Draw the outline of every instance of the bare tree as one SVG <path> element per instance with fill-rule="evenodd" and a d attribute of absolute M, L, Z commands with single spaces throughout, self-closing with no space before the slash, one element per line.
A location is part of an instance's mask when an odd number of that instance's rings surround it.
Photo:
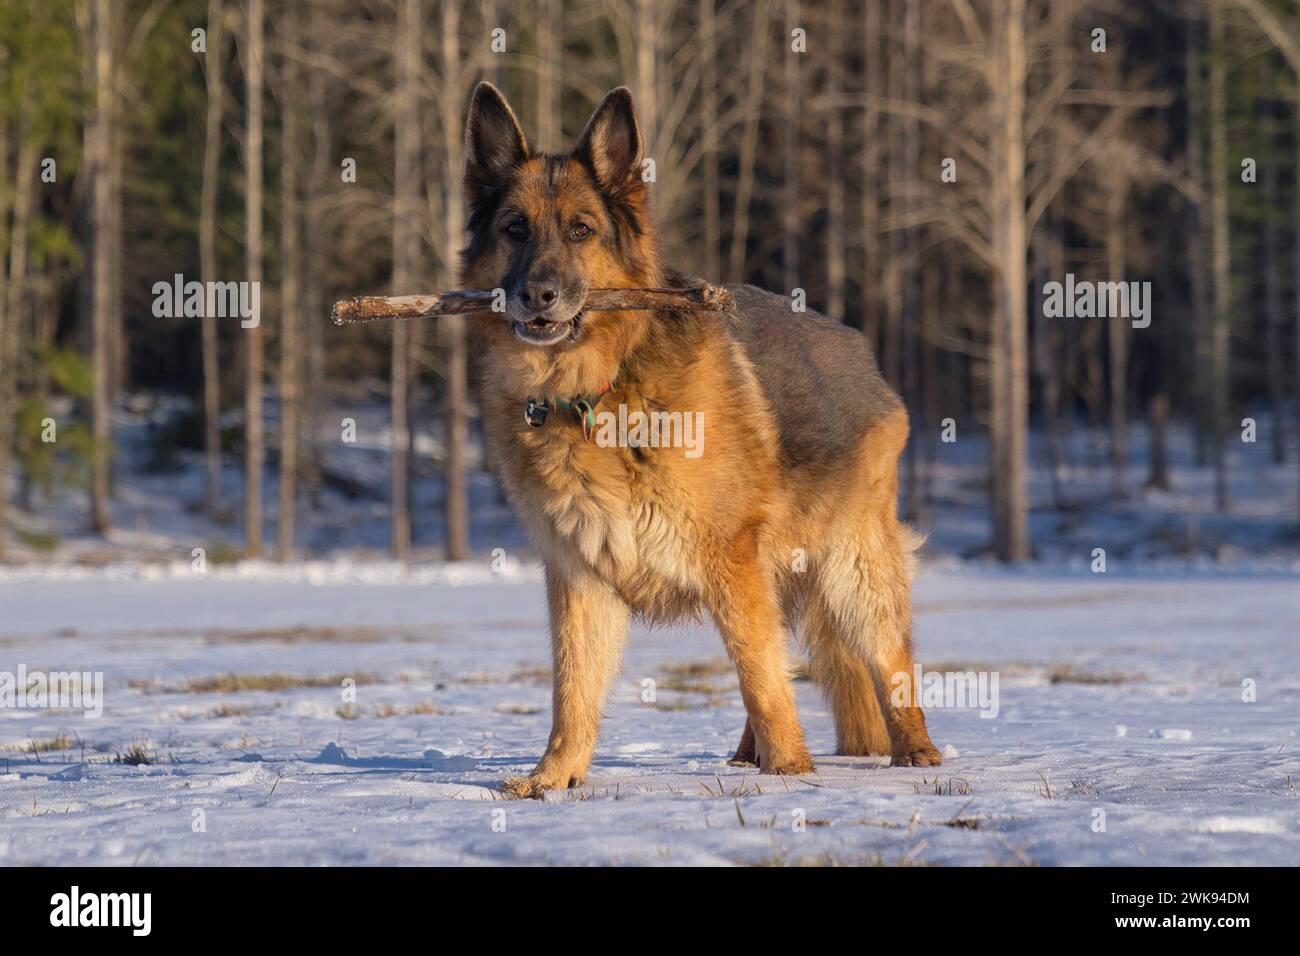
<path fill-rule="evenodd" d="M 1127 384 L 1128 366 L 1128 317 L 1117 313 L 1108 318 L 1110 369 L 1110 424 L 1112 484 L 1115 493 L 1124 492 L 1124 475 L 1128 461 Z M 1123 281 L 1126 269 L 1126 224 L 1125 211 L 1128 201 L 1130 182 L 1129 173 L 1122 160 L 1111 164 L 1106 191 L 1106 236 L 1105 243 L 1108 280 Z"/>
<path fill-rule="evenodd" d="M 1288 27 L 1262 0 L 1235 0 L 1236 4 L 1247 12 L 1283 56 L 1300 81 L 1300 16 Z M 1295 246 L 1294 278 L 1296 291 L 1295 335 L 1296 345 L 1297 379 L 1296 402 L 1297 419 L 1300 420 L 1300 189 L 1296 189 L 1294 223 L 1297 239 Z M 1300 170 L 1300 106 L 1298 106 L 1294 126 L 1295 151 L 1294 155 L 1296 168 Z M 1215 166 L 1216 180 L 1226 171 L 1222 168 Z M 1222 30 L 1222 13 L 1217 13 Z M 1300 427 L 1297 431 L 1297 442 L 1300 443 Z M 1300 509 L 1300 496 L 1296 501 Z M 1300 459 L 1300 447 L 1296 455 Z"/>
<path fill-rule="evenodd" d="M 1026 0 L 994 0 L 989 34 L 992 42 L 992 113 L 996 125 L 991 140 L 992 203 L 991 242 L 998 264 L 991 342 L 992 356 L 991 381 L 992 397 L 994 547 L 1002 560 L 1015 561 L 1030 557 L 1026 476 L 1028 408 L 1027 357 L 1025 141 L 1024 120 L 1027 67 L 1024 17 Z"/>
<path fill-rule="evenodd" d="M 12 419 L 11 403 L 8 398 L 9 378 L 16 366 L 16 355 L 11 346 L 8 331 L 7 303 L 8 297 L 4 270 L 0 269 L 0 558 L 4 558 L 8 520 L 8 508 L 10 477 L 9 466 L 12 454 L 12 436 L 6 433 L 4 424 Z M 7 117 L 0 116 L 0 181 L 8 181 L 12 178 L 9 163 L 9 122 Z M 6 230 L 10 203 L 7 190 L 0 190 L 0 235 Z M 0 47 L 0 67 L 6 66 L 10 52 Z"/>
<path fill-rule="evenodd" d="M 94 440 L 91 492 L 91 523 L 96 532 L 105 533 L 111 528 L 108 507 L 111 442 L 112 308 L 112 197 L 110 181 L 113 105 L 113 38 L 111 33 L 113 14 L 110 4 L 91 4 L 95 93 L 93 112 L 88 120 L 86 150 L 90 178 L 92 240 L 93 244 L 92 309 L 94 385 L 92 403 L 92 428 Z"/>
<path fill-rule="evenodd" d="M 703 246 L 704 275 L 711 282 L 721 281 L 721 228 L 718 115 L 718 58 L 716 0 L 699 0 L 699 36 L 704 70 L 700 94 L 700 133 L 702 141 L 701 163 L 702 169 L 700 197 L 704 215 L 702 242 Z"/>
<path fill-rule="evenodd" d="M 26 298 L 28 233 L 33 207 L 34 184 L 39 143 L 25 97 L 19 105 L 17 157 L 12 181 L 13 189 L 0 200 L 0 235 L 4 228 L 11 196 L 13 211 L 7 281 L 0 265 L 0 557 L 4 556 L 8 502 L 10 490 L 9 466 L 13 453 L 17 384 L 19 374 L 20 334 Z M 0 119 L 0 174 L 8 180 L 8 122 Z"/>
<path fill-rule="evenodd" d="M 755 168 L 757 160 L 759 130 L 766 72 L 770 6 L 770 0 L 757 0 L 757 9 L 754 16 L 747 84 L 744 107 L 744 124 L 738 158 L 739 169 L 734 202 L 734 214 L 728 263 L 728 277 L 731 282 L 744 281 L 746 249 L 749 235 L 750 206 L 755 183 Z"/>
<path fill-rule="evenodd" d="M 1270 161 L 1264 173 L 1265 202 L 1261 267 L 1264 273 L 1264 303 L 1266 382 L 1270 414 L 1270 444 L 1273 461 L 1277 464 L 1285 463 L 1286 453 L 1282 359 L 1282 335 L 1283 311 L 1279 251 L 1281 240 L 1277 211 L 1281 200 L 1280 175 L 1276 164 Z M 1271 102 L 1263 114 L 1265 121 L 1271 124 L 1272 111 Z"/>
<path fill-rule="evenodd" d="M 562 66 L 561 61 L 563 4 L 558 0 L 543 0 L 535 6 L 537 27 L 537 55 L 540 62 L 537 74 L 537 148 L 544 152 L 554 152 L 560 149 L 561 131 L 561 86 Z"/>
<path fill-rule="evenodd" d="M 635 15 L 635 69 L 638 118 L 645 143 L 647 156 L 659 157 L 661 125 L 659 112 L 659 67 L 660 37 L 659 16 L 672 4 L 662 3 L 657 4 L 652 0 L 633 0 Z"/>
<path fill-rule="evenodd" d="M 131 55 L 130 47 L 136 46 L 127 35 L 124 4 L 108 4 L 109 30 L 114 46 L 111 57 L 109 113 L 105 128 L 108 142 L 108 268 L 108 297 L 110 353 L 109 401 L 116 408 L 129 384 L 129 356 L 122 296 L 122 272 L 124 236 L 123 221 L 123 191 L 125 156 L 125 143 L 121 88 L 123 67 Z M 109 464 L 110 494 L 116 489 L 116 461 L 110 457 Z M 134 30 L 141 30 L 138 22 Z"/>
<path fill-rule="evenodd" d="M 827 280 L 826 315 L 842 323 L 845 317 L 846 280 L 844 203 L 845 197 L 843 165 L 844 139 L 844 110 L 833 103 L 828 110 L 826 129 L 826 206 L 827 214 L 826 237 L 826 271 Z M 845 0 L 833 0 L 830 11 L 830 21 L 833 28 L 828 38 L 831 47 L 827 66 L 829 90 L 836 93 L 844 91 L 846 51 L 843 47 L 844 35 L 838 26 L 845 22 Z"/>
<path fill-rule="evenodd" d="M 466 318 L 462 315 L 449 317 L 441 325 L 447 395 L 446 414 L 446 456 L 444 464 L 446 551 L 449 560 L 464 560 L 470 556 L 470 539 L 467 466 L 468 426 L 468 352 Z M 444 152 L 442 165 L 444 186 L 443 197 L 442 265 L 446 288 L 454 285 L 456 270 L 455 257 L 461 245 L 464 227 L 463 198 L 457 175 L 463 167 L 462 142 L 459 132 L 463 121 L 465 84 L 468 73 L 461 61 L 459 9 L 453 2 L 442 5 L 440 61 L 443 79 L 439 102 Z"/>
<path fill-rule="evenodd" d="M 409 292 L 414 281 L 419 253 L 419 230 L 415 218 L 418 214 L 420 182 L 420 150 L 421 134 L 418 85 L 420 81 L 420 40 L 422 19 L 421 0 L 401 0 L 396 28 L 397 74 L 394 121 L 395 147 L 393 241 L 393 287 L 396 294 Z M 411 338 L 410 323 L 394 323 L 392 338 L 391 389 L 391 459 L 390 482 L 391 514 L 391 549 L 394 557 L 404 560 L 408 557 L 411 541 L 408 486 L 409 482 L 410 426 L 408 414 Z"/>
<path fill-rule="evenodd" d="M 323 256 L 329 239 L 324 235 L 329 197 L 325 184 L 330 180 L 332 157 L 332 127 L 328 96 L 328 77 L 321 69 L 309 70 L 308 97 L 312 126 L 312 159 L 305 199 L 304 215 L 306 223 L 304 279 L 304 305 L 307 322 L 305 379 L 303 471 L 311 506 L 314 510 L 321 508 L 324 463 L 319 431 L 324 395 L 325 361 L 325 305 Z M 309 25 L 313 46 L 319 48 L 324 44 L 329 25 L 317 3 L 310 4 Z"/>
<path fill-rule="evenodd" d="M 281 325 L 279 394 L 281 406 L 277 541 L 277 555 L 283 562 L 293 555 L 299 467 L 299 440 L 302 412 L 302 314 L 304 271 L 300 191 L 302 179 L 300 69 L 290 57 L 281 61 L 280 87 L 281 143 L 281 214 L 280 218 L 281 274 Z M 299 43 L 298 17 L 301 11 L 298 3 L 289 3 L 282 22 L 283 42 L 291 48 Z"/>
<path fill-rule="evenodd" d="M 1224 12 L 1220 3 L 1211 1 L 1209 13 L 1211 58 L 1209 82 L 1210 175 L 1213 297 L 1212 354 L 1212 427 L 1216 506 L 1221 512 L 1230 508 L 1225 445 L 1229 396 L 1229 326 L 1231 314 L 1229 210 L 1226 179 L 1228 168 L 1227 139 L 1227 72 Z"/>
<path fill-rule="evenodd" d="M 882 4 L 867 3 L 864 17 L 863 58 L 865 62 L 863 82 L 862 157 L 862 292 L 863 310 L 861 328 L 878 352 L 880 345 L 880 275 L 878 251 L 880 244 L 880 193 L 878 181 L 883 144 L 879 134 L 881 114 L 877 104 L 884 94 L 881 51 L 882 29 L 881 24 Z"/>
<path fill-rule="evenodd" d="M 1191 366 L 1193 374 L 1194 424 L 1197 465 L 1204 465 L 1208 459 L 1207 428 L 1209 423 L 1208 376 L 1209 363 L 1208 298 L 1205 270 L 1206 263 L 1204 233 L 1204 198 L 1189 203 L 1187 209 L 1187 250 L 1192 318 Z M 1185 40 L 1186 130 L 1186 160 L 1189 182 L 1203 194 L 1205 167 L 1201 119 L 1205 111 L 1202 74 L 1203 26 L 1196 10 L 1189 8 L 1184 25 Z M 1198 0 L 1188 0 L 1189 6 Z"/>
<path fill-rule="evenodd" d="M 218 279 L 217 239 L 218 231 L 218 197 L 222 132 L 225 104 L 224 62 L 225 24 L 225 0 L 209 0 L 206 59 L 207 106 L 199 232 L 201 274 L 206 289 Z M 220 393 L 217 320 L 206 308 L 201 320 L 205 459 L 207 473 L 206 502 L 209 511 L 216 512 L 221 496 Z"/>
<path fill-rule="evenodd" d="M 899 300 L 899 368 L 902 393 L 915 422 L 925 431 L 924 412 L 920 398 L 920 363 L 918 255 L 916 229 L 897 230 L 899 261 L 897 265 Z M 917 101 L 920 97 L 920 65 L 921 5 L 908 3 L 903 10 L 903 47 L 897 52 L 902 83 L 900 94 L 905 101 Z M 903 465 L 906 475 L 904 501 L 904 513 L 909 521 L 923 521 L 922 480 L 920 472 L 920 439 L 907 444 Z M 920 140 L 919 123 L 914 114 L 901 117 L 902 127 L 898 155 L 899 181 L 905 183 L 918 178 L 920 163 Z M 902 210 L 904 217 L 910 210 L 905 198 Z"/>
<path fill-rule="evenodd" d="M 247 0 L 247 48 L 244 66 L 247 92 L 247 124 L 245 148 L 246 178 L 246 273 L 248 282 L 260 287 L 262 279 L 263 231 L 263 174 L 264 16 L 262 0 Z M 245 422 L 245 496 L 244 507 L 245 553 L 250 557 L 261 556 L 263 544 L 262 521 L 262 487 L 264 452 L 263 427 L 263 341 L 260 320 L 257 325 L 244 330 L 246 351 Z"/>
<path fill-rule="evenodd" d="M 799 0 L 790 0 L 786 5 L 786 20 L 781 50 L 783 67 L 781 93 L 782 115 L 781 135 L 783 166 L 780 200 L 782 231 L 782 294 L 788 295 L 802 284 L 799 278 L 799 246 L 801 193 L 799 160 L 801 113 L 800 78 L 800 59 L 803 54 L 792 49 L 792 35 L 795 28 L 801 28 Z"/>

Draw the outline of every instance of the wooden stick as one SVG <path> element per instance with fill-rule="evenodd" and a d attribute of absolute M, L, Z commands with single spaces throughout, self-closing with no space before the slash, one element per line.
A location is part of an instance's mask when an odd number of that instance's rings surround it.
<path fill-rule="evenodd" d="M 334 303 L 331 315 L 336 326 L 391 319 L 413 319 L 489 311 L 495 294 L 493 290 L 471 290 L 425 295 L 352 297 Z M 658 288 L 623 288 L 591 290 L 582 309 L 586 311 L 656 310 L 729 312 L 734 310 L 734 296 L 730 290 L 707 284 L 680 289 Z"/>

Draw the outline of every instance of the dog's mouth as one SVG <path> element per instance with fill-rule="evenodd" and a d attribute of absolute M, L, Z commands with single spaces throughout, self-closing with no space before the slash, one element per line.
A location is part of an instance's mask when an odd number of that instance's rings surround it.
<path fill-rule="evenodd" d="M 577 340 L 581 333 L 584 312 L 581 310 L 567 320 L 551 320 L 543 316 L 537 316 L 526 321 L 514 320 L 510 325 L 516 337 L 527 343 L 542 346 L 554 345 L 566 340 Z"/>

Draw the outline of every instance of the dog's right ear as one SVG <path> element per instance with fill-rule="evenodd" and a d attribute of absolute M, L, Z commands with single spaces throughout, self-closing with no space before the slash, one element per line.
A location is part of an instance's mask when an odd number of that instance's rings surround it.
<path fill-rule="evenodd" d="M 472 204 L 476 204 L 481 197 L 497 188 L 509 171 L 528 159 L 528 146 L 519 123 L 503 95 L 494 85 L 485 81 L 479 83 L 474 92 L 469 110 L 466 131 L 466 152 L 465 189 Z"/>

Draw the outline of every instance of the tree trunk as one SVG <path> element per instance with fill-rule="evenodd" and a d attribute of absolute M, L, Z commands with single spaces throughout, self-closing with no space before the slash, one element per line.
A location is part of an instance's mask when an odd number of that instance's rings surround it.
<path fill-rule="evenodd" d="M 699 29 L 703 69 L 700 111 L 701 134 L 703 145 L 701 156 L 702 203 L 704 215 L 702 243 L 703 251 L 704 274 L 709 282 L 721 282 L 721 234 L 720 183 L 718 145 L 718 95 L 717 44 L 715 0 L 699 0 Z"/>
<path fill-rule="evenodd" d="M 447 391 L 446 424 L 446 457 L 444 471 L 445 497 L 446 551 L 448 560 L 466 560 L 470 553 L 470 523 L 467 476 L 468 414 L 468 363 L 466 318 L 462 315 L 447 318 L 442 325 Z M 461 139 L 456 133 L 462 120 L 462 104 L 454 92 L 457 83 L 443 93 L 444 195 L 443 266 L 447 284 L 453 283 L 456 275 L 455 256 L 463 240 L 462 192 L 456 176 L 463 166 Z M 455 3 L 444 3 L 442 8 L 441 55 L 444 78 L 461 76 L 458 9 Z"/>
<path fill-rule="evenodd" d="M 753 34 L 750 46 L 754 53 L 749 62 L 744 126 L 740 144 L 733 224 L 728 264 L 729 281 L 736 283 L 745 281 L 746 246 L 748 242 L 750 207 L 755 179 L 755 169 L 767 62 L 769 0 L 758 0 L 758 10 L 754 17 Z"/>
<path fill-rule="evenodd" d="M 992 35 L 996 50 L 994 68 L 993 203 L 992 232 L 994 252 L 999 263 L 991 337 L 992 455 L 992 485 L 995 552 L 1002 561 L 1020 561 L 1030 557 L 1026 471 L 1027 433 L 1027 333 L 1025 203 L 1025 147 L 1023 131 L 1026 71 L 1024 22 L 1025 0 L 995 0 Z"/>
<path fill-rule="evenodd" d="M 1061 382 L 1056 342 L 1057 334 L 1055 320 L 1039 307 L 1034 314 L 1034 356 L 1041 385 L 1043 402 L 1043 421 L 1046 437 L 1049 480 L 1053 506 L 1059 509 L 1063 505 L 1062 476 Z M 1044 261 L 1047 272 L 1042 281 L 1063 281 L 1067 269 L 1066 232 L 1068 191 L 1063 187 L 1045 216 L 1045 241 L 1048 251 Z M 1071 18 L 1069 8 L 1062 4 L 1052 6 L 1052 42 L 1061 50 L 1069 49 Z M 1060 170 L 1068 161 L 1067 147 L 1062 136 L 1055 134 L 1051 141 L 1052 170 Z M 1055 81 L 1064 83 L 1071 62 L 1063 55 L 1056 55 L 1054 62 Z"/>
<path fill-rule="evenodd" d="M 1160 392 L 1152 398 L 1150 409 L 1151 431 L 1151 469 L 1148 486 L 1161 490 L 1169 490 L 1170 486 L 1167 455 L 1166 430 L 1168 411 L 1168 397 Z"/>
<path fill-rule="evenodd" d="M 658 157 L 658 136 L 659 128 L 658 105 L 658 72 L 659 48 L 658 11 L 654 0 L 635 0 L 636 50 L 636 96 L 638 120 L 645 145 L 645 156 Z"/>
<path fill-rule="evenodd" d="M 281 64 L 281 227 L 281 302 L 280 377 L 279 386 L 281 413 L 277 527 L 277 556 L 282 562 L 291 559 L 294 547 L 301 411 L 303 263 L 301 205 L 298 193 L 302 179 L 299 85 L 302 76 L 295 62 L 287 57 Z M 292 47 L 299 45 L 298 22 L 301 9 L 297 3 L 291 3 L 282 20 L 283 42 Z"/>
<path fill-rule="evenodd" d="M 111 347 L 110 402 L 116 408 L 129 385 L 129 355 L 122 298 L 123 190 L 125 155 L 121 103 L 117 90 L 119 74 L 122 68 L 118 47 L 125 33 L 124 4 L 110 4 L 112 23 L 110 30 L 115 46 L 112 52 L 108 132 L 109 245 L 109 323 Z M 109 462 L 110 493 L 115 493 L 118 463 L 114 455 Z"/>
<path fill-rule="evenodd" d="M 1061 508 L 1063 501 L 1061 482 L 1062 459 L 1060 447 L 1060 389 L 1056 358 L 1055 322 L 1041 307 L 1033 313 L 1033 361 L 1042 391 L 1043 405 L 1043 425 L 1046 438 L 1050 493 L 1054 507 Z M 1063 278 L 1065 270 L 1065 250 L 1063 238 L 1058 229 L 1060 216 L 1049 214 L 1043 242 L 1048 246 L 1047 254 L 1043 256 L 1038 271 L 1040 289 L 1046 282 Z"/>
<path fill-rule="evenodd" d="M 906 292 L 905 283 L 906 230 L 894 228 L 886 232 L 882 247 L 882 306 L 880 314 L 880 364 L 886 380 L 902 393 L 902 331 Z M 897 114 L 891 114 L 884 125 L 884 132 L 890 147 L 882 151 L 882 165 L 886 172 L 887 213 L 890 219 L 897 220 L 906 214 L 905 195 L 908 179 L 915 172 L 907 168 L 908 158 L 904 143 L 907 125 Z M 886 96 L 898 101 L 906 101 L 908 49 L 906 43 L 894 40 L 887 43 Z M 905 35 L 908 9 L 905 5 L 894 5 L 891 9 L 897 11 L 896 22 L 891 22 L 888 28 L 894 36 Z"/>
<path fill-rule="evenodd" d="M 1296 358 L 1296 416 L 1297 462 L 1300 462 L 1300 187 L 1295 190 L 1294 209 L 1294 230 L 1296 239 L 1294 247 L 1294 284 L 1296 292 L 1295 317 L 1294 322 Z M 1294 168 L 1300 171 L 1300 108 L 1297 108 L 1293 133 L 1294 149 Z M 1300 485 L 1297 487 L 1297 512 L 1300 516 Z"/>
<path fill-rule="evenodd" d="M 914 230 L 909 228 L 897 231 L 899 258 L 897 263 L 900 299 L 898 331 L 901 384 L 904 398 L 914 422 L 914 432 L 924 433 L 927 427 L 919 394 L 918 284 L 916 278 L 918 263 Z M 920 102 L 919 61 L 921 26 L 921 5 L 905 4 L 903 15 L 903 42 L 900 67 L 902 75 L 901 98 L 907 102 Z M 910 115 L 902 119 L 899 174 L 896 184 L 905 186 L 920 178 L 920 142 L 919 125 L 915 117 Z M 908 521 L 923 521 L 919 451 L 919 441 L 915 436 L 907 445 L 904 462 L 905 476 L 904 512 Z M 910 200 L 903 207 L 905 215 L 910 209 Z"/>
<path fill-rule="evenodd" d="M 87 163 L 89 171 L 92 212 L 92 291 L 93 369 L 92 429 L 94 440 L 91 488 L 91 523 L 95 532 L 105 533 L 111 528 L 108 508 L 110 455 L 112 447 L 110 390 L 112 371 L 112 291 L 111 266 L 113 258 L 110 246 L 112 230 L 110 168 L 111 164 L 112 117 L 113 39 L 111 35 L 113 12 L 109 5 L 92 4 L 94 63 L 96 93 L 93 118 L 88 125 Z"/>
<path fill-rule="evenodd" d="M 13 216 L 7 284 L 0 283 L 0 349 L 0 558 L 5 552 L 4 540 L 10 492 L 10 474 L 14 448 L 14 438 L 21 351 L 21 332 L 27 299 L 27 275 L 28 229 L 33 208 L 33 195 L 39 144 L 25 104 L 19 104 L 17 165 L 13 178 Z M 0 174 L 7 176 L 8 157 L 6 136 L 0 131 Z M 0 231 L 4 228 L 5 211 L 0 209 Z"/>
<path fill-rule="evenodd" d="M 879 135 L 880 115 L 874 97 L 882 95 L 881 46 L 881 4 L 867 1 L 864 19 L 864 89 L 867 96 L 863 119 L 862 167 L 862 247 L 863 255 L 861 328 L 879 357 L 881 351 L 880 328 L 880 293 L 879 244 L 880 194 L 878 176 L 882 148 Z"/>
<path fill-rule="evenodd" d="M 223 53 L 224 41 L 224 0 L 209 0 L 206 61 L 207 107 L 199 237 L 202 280 L 207 288 L 218 279 L 218 197 L 222 132 L 225 93 Z M 206 481 L 206 505 L 210 513 L 217 511 L 221 494 L 220 393 L 217 318 L 205 309 L 201 320 Z"/>
<path fill-rule="evenodd" d="M 1196 464 L 1203 466 L 1209 461 L 1208 430 L 1211 420 L 1208 381 L 1210 368 L 1207 296 L 1202 201 L 1187 204 L 1188 264 L 1192 329 L 1190 362 L 1192 377 L 1190 391 L 1192 400 Z M 1187 112 L 1186 117 L 1186 145 L 1188 176 L 1191 186 L 1204 195 L 1204 160 L 1200 122 L 1203 109 L 1200 22 L 1190 10 L 1185 23 L 1186 56 L 1185 63 Z"/>
<path fill-rule="evenodd" d="M 1277 210 L 1281 200 L 1277 168 L 1271 167 L 1264 171 L 1266 196 L 1262 244 L 1262 268 L 1264 272 L 1264 292 L 1265 352 L 1267 387 L 1269 399 L 1271 451 L 1275 464 L 1284 464 L 1286 457 L 1286 431 L 1283 381 L 1281 329 L 1283 321 L 1283 312 L 1279 257 L 1280 231 L 1278 227 Z M 1265 114 L 1271 117 L 1271 109 Z"/>
<path fill-rule="evenodd" d="M 544 0 L 536 6 L 537 42 L 537 55 L 540 62 L 537 74 L 537 150 L 543 152 L 558 152 L 561 147 L 561 115 L 560 80 L 562 73 L 560 50 L 562 31 L 562 5 L 560 0 Z"/>
<path fill-rule="evenodd" d="M 1109 355 L 1110 456 L 1112 468 L 1112 489 L 1117 494 L 1123 494 L 1125 483 L 1124 475 L 1128 461 L 1127 380 L 1127 324 L 1131 320 L 1122 314 L 1108 317 Z M 1128 187 L 1124 177 L 1116 171 L 1112 171 L 1106 202 L 1106 232 L 1107 280 L 1115 282 L 1124 282 L 1126 256 L 1124 208 Z"/>
<path fill-rule="evenodd" d="M 920 326 L 922 331 L 920 337 L 921 376 L 920 427 L 913 427 L 911 442 L 918 445 L 922 456 L 922 482 L 920 499 L 926 509 L 933 500 L 936 426 L 942 417 L 941 384 L 938 349 L 936 343 L 941 314 L 947 307 L 940 297 L 940 281 L 943 276 L 944 265 L 941 260 L 931 260 L 921 275 L 921 292 L 919 300 Z"/>
<path fill-rule="evenodd" d="M 17 412 L 16 401 L 22 362 L 20 339 L 29 301 L 28 279 L 29 229 L 34 208 L 36 173 L 41 143 L 24 108 L 21 122 L 14 183 L 13 218 L 4 313 L 6 317 L 0 332 L 4 340 L 0 352 L 9 357 L 0 373 L 0 475 L 7 455 L 12 451 L 14 416 Z"/>
<path fill-rule="evenodd" d="M 827 283 L 826 314 L 837 322 L 843 322 L 845 315 L 845 285 L 846 281 L 843 160 L 844 138 L 844 114 L 842 106 L 831 104 L 826 119 L 826 175 L 827 179 L 826 268 Z M 831 47 L 827 63 L 829 95 L 835 96 L 845 92 L 844 71 L 845 51 L 841 47 L 840 25 L 846 22 L 844 0 L 833 0 L 830 11 L 830 21 L 834 31 L 827 37 Z"/>
<path fill-rule="evenodd" d="M 263 227 L 263 112 L 264 18 L 262 0 L 247 0 L 247 30 L 248 48 L 245 66 L 247 94 L 246 174 L 246 280 L 260 288 L 262 279 Z M 245 422 L 245 554 L 249 557 L 260 557 L 263 547 L 262 512 L 262 487 L 264 452 L 263 435 L 263 345 L 261 322 L 257 326 L 244 329 L 246 353 Z"/>
<path fill-rule="evenodd" d="M 3 385 L 9 369 L 16 367 L 16 357 L 11 351 L 7 334 L 7 288 L 5 273 L 0 269 L 0 430 L 12 417 L 12 411 L 3 402 Z M 0 560 L 5 556 L 10 486 L 9 462 L 12 454 L 11 444 L 0 438 Z M 0 115 L 0 182 L 10 181 L 9 155 L 8 118 Z M 9 196 L 7 190 L 0 189 L 0 236 L 6 231 L 9 209 Z M 0 65 L 4 64 L 8 52 L 0 48 Z"/>
<path fill-rule="evenodd" d="M 322 258 L 328 242 L 324 234 L 326 222 L 326 196 L 324 188 L 332 173 L 331 132 L 325 76 L 319 71 L 311 71 L 309 84 L 313 130 L 313 157 L 305 213 L 307 224 L 306 236 L 305 305 L 307 322 L 306 369 L 306 398 L 304 405 L 305 446 L 303 450 L 303 470 L 311 508 L 318 511 L 322 506 L 323 451 L 320 440 L 320 427 L 326 402 L 324 387 L 325 366 L 324 339 L 326 320 Z M 322 37 L 320 14 L 312 4 L 313 38 Z"/>
<path fill-rule="evenodd" d="M 1212 384 L 1213 392 L 1212 432 L 1216 506 L 1219 511 L 1226 512 L 1230 505 L 1227 479 L 1226 442 L 1230 381 L 1229 326 L 1231 315 L 1229 210 L 1226 179 L 1229 169 L 1227 147 L 1227 74 L 1224 14 L 1220 4 L 1211 2 L 1209 11 L 1211 52 L 1209 94 L 1210 120 L 1210 183 L 1212 212 L 1213 284 Z"/>
<path fill-rule="evenodd" d="M 398 10 L 396 46 L 397 64 L 397 85 L 395 115 L 395 139 L 393 261 L 393 285 L 395 293 L 409 291 L 415 276 L 419 251 L 416 217 L 418 213 L 421 133 L 418 85 L 420 81 L 420 40 L 422 25 L 421 0 L 401 0 Z M 391 464 L 390 473 L 391 527 L 390 548 L 395 559 L 406 560 L 409 556 L 411 534 L 409 505 L 409 485 L 410 425 L 408 415 L 411 330 L 409 323 L 395 323 L 393 329 L 391 363 Z"/>
<path fill-rule="evenodd" d="M 781 188 L 782 260 L 782 294 L 790 295 L 795 288 L 802 285 L 799 279 L 800 183 L 799 155 L 800 137 L 800 93 L 799 60 L 804 54 L 794 53 L 791 48 L 791 31 L 801 25 L 799 0 L 791 0 L 787 4 L 787 13 L 783 41 L 783 106 L 782 129 L 783 173 Z"/>

